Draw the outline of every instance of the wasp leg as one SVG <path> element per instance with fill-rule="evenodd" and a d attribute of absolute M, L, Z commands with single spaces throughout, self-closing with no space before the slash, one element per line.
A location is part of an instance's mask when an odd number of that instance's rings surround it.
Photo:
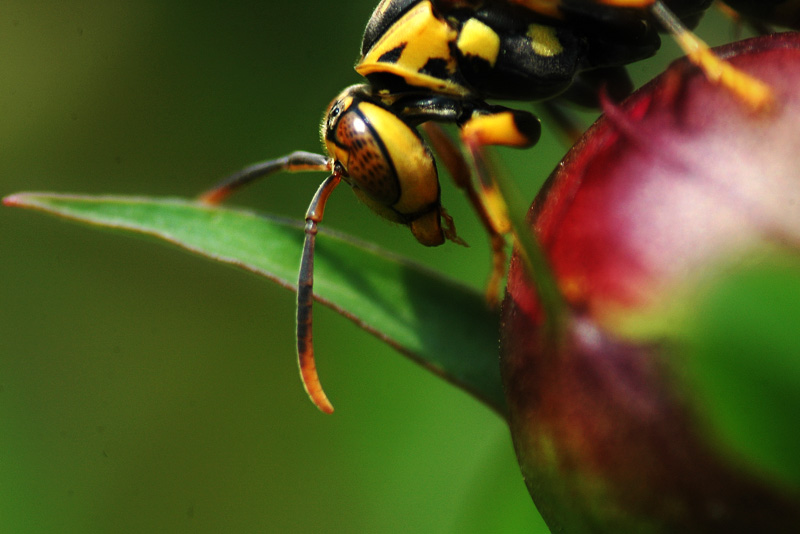
<path fill-rule="evenodd" d="M 503 234 L 498 229 L 488 209 L 484 203 L 483 198 L 476 189 L 472 180 L 469 166 L 459 148 L 453 140 L 443 129 L 440 125 L 432 122 L 426 122 L 422 126 L 430 141 L 432 147 L 449 173 L 457 187 L 463 190 L 489 237 L 492 251 L 492 270 L 486 284 L 486 298 L 489 305 L 493 307 L 497 306 L 500 286 L 505 273 L 506 259 L 506 242 Z"/>
<path fill-rule="evenodd" d="M 484 148 L 489 145 L 496 145 L 521 148 L 530 147 L 538 141 L 541 131 L 540 123 L 535 116 L 527 112 L 498 107 L 493 107 L 482 110 L 476 110 L 469 119 L 460 125 L 460 134 L 462 142 L 470 155 L 476 172 L 481 190 L 481 201 L 486 210 L 493 229 L 492 240 L 493 250 L 498 251 L 506 241 L 497 237 L 510 233 L 511 227 L 505 202 L 494 181 L 494 171 Z M 496 252 L 494 256 L 494 267 L 491 284 L 499 285 L 505 271 L 505 257 Z"/>
<path fill-rule="evenodd" d="M 538 120 L 533 114 L 522 111 L 495 107 L 484 110 L 476 110 L 470 119 L 463 123 L 460 128 L 461 140 L 471 156 L 481 190 L 482 200 L 489 214 L 495 231 L 502 235 L 510 233 L 511 229 L 506 203 L 494 180 L 494 171 L 485 150 L 486 145 L 496 145 L 521 148 L 530 147 L 538 141 L 542 129 Z"/>
<path fill-rule="evenodd" d="M 438 95 L 419 98 L 407 98 L 396 101 L 393 106 L 393 110 L 413 125 L 419 125 L 429 121 L 455 124 L 459 127 L 461 139 L 468 150 L 475 163 L 485 159 L 482 155 L 482 146 L 495 145 L 520 148 L 526 148 L 534 145 L 540 137 L 541 127 L 539 120 L 531 113 L 498 106 L 492 106 L 480 101 L 464 101 Z M 484 200 L 491 200 L 492 181 L 490 173 L 477 169 L 479 181 L 484 194 Z M 505 217 L 493 210 L 493 202 L 484 202 L 489 214 L 497 219 L 491 222 L 501 235 L 508 226 L 505 222 Z"/>
<path fill-rule="evenodd" d="M 510 225 L 505 204 L 494 183 L 492 170 L 485 147 L 489 145 L 495 145 L 520 148 L 530 147 L 538 141 L 541 131 L 539 120 L 531 113 L 499 107 L 494 107 L 474 111 L 469 119 L 460 124 L 460 134 L 462 142 L 471 156 L 473 165 L 476 171 L 484 202 L 491 216 L 493 224 L 499 233 L 504 234 L 510 232 Z"/>
<path fill-rule="evenodd" d="M 256 180 L 281 171 L 293 172 L 308 171 L 331 171 L 331 163 L 329 158 L 323 155 L 300 151 L 296 151 L 284 157 L 254 164 L 243 169 L 225 178 L 211 189 L 200 195 L 200 202 L 208 204 L 219 204 L 235 191 Z"/>
<path fill-rule="evenodd" d="M 313 277 L 315 239 L 318 229 L 318 223 L 322 220 L 326 202 L 332 192 L 340 182 L 342 173 L 334 171 L 321 185 L 313 197 L 306 214 L 305 236 L 298 281 L 297 296 L 297 319 L 296 328 L 298 363 L 302 382 L 312 402 L 322 411 L 329 414 L 333 412 L 333 407 L 325 394 L 320 382 L 316 368 L 312 339 Z"/>
<path fill-rule="evenodd" d="M 498 106 L 492 106 L 485 109 L 476 109 L 468 119 L 459 123 L 462 140 L 471 151 L 473 146 L 496 145 L 519 148 L 527 148 L 533 146 L 539 139 L 541 131 L 541 126 L 538 119 L 533 114 L 523 111 L 505 108 Z"/>
<path fill-rule="evenodd" d="M 728 89 L 742 102 L 754 111 L 763 111 L 771 108 L 774 98 L 771 88 L 759 80 L 735 68 L 729 63 L 715 54 L 706 43 L 701 40 L 683 25 L 679 19 L 667 8 L 661 0 L 656 0 L 653 5 L 651 11 L 660 24 L 669 32 L 691 61 L 700 68 L 711 82 L 716 83 Z"/>
<path fill-rule="evenodd" d="M 493 181 L 484 149 L 487 144 L 521 148 L 530 147 L 538 141 L 541 131 L 539 120 L 531 113 L 498 106 L 491 106 L 481 101 L 464 101 L 438 95 L 432 96 L 403 98 L 393 103 L 393 110 L 413 125 L 422 125 L 431 121 L 441 123 L 454 123 L 459 127 L 461 139 L 469 153 L 476 170 L 480 191 L 476 191 L 469 179 L 468 166 L 452 143 L 441 131 L 436 132 L 433 126 L 426 126 L 434 144 L 460 187 L 464 188 L 491 237 L 494 259 L 494 265 L 487 292 L 489 303 L 495 300 L 505 267 L 504 251 L 505 242 L 502 236 L 511 231 L 504 202 Z"/>

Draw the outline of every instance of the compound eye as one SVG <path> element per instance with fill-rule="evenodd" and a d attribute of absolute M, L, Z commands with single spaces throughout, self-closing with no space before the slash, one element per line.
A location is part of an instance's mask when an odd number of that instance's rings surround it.
<path fill-rule="evenodd" d="M 341 102 L 336 102 L 332 104 L 332 105 L 327 114 L 326 124 L 326 128 L 328 132 L 334 129 L 337 121 L 341 113 Z"/>
<path fill-rule="evenodd" d="M 398 181 L 389 155 L 379 134 L 360 109 L 351 109 L 341 115 L 335 127 L 335 136 L 340 148 L 340 160 L 345 166 L 353 185 L 380 203 L 389 206 L 396 202 L 400 194 Z"/>

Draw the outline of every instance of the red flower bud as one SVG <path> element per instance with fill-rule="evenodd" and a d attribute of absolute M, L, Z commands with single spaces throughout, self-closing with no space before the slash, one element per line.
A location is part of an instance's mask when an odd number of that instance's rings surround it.
<path fill-rule="evenodd" d="M 529 218 L 569 309 L 564 328 L 545 328 L 544 308 L 520 258 L 513 257 L 503 314 L 502 365 L 515 446 L 526 483 L 539 510 L 554 531 L 770 532 L 800 529 L 800 496 L 724 452 L 707 428 L 696 396 L 680 375 L 688 355 L 684 322 L 706 287 L 734 265 L 753 260 L 766 249 L 797 255 L 800 244 L 800 34 L 781 34 L 737 43 L 717 50 L 736 67 L 769 84 L 776 98 L 769 111 L 753 112 L 726 89 L 711 83 L 687 61 L 680 61 L 617 108 L 611 105 L 558 167 L 531 208 Z"/>

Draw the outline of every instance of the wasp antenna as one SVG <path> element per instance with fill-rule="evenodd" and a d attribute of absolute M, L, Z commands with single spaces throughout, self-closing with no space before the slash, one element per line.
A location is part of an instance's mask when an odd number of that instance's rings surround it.
<path fill-rule="evenodd" d="M 313 197 L 306 214 L 305 236 L 298 281 L 297 296 L 297 323 L 296 327 L 298 362 L 301 378 L 306 391 L 314 404 L 322 411 L 329 414 L 333 412 L 333 407 L 323 390 L 317 373 L 314 355 L 312 336 L 313 288 L 313 275 L 315 240 L 318 229 L 318 224 L 322 219 L 326 202 L 332 192 L 340 182 L 342 175 L 338 172 L 334 172 L 321 185 Z"/>
<path fill-rule="evenodd" d="M 324 155 L 301 151 L 297 151 L 283 157 L 258 163 L 249 166 L 225 178 L 211 189 L 200 195 L 199 201 L 206 204 L 218 204 L 225 200 L 232 193 L 256 180 L 281 171 L 291 172 L 310 171 L 331 171 L 331 163 L 329 158 Z"/>

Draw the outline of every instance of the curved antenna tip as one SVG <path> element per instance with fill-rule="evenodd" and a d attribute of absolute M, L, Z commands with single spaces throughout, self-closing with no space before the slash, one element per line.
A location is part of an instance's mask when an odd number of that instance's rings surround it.
<path fill-rule="evenodd" d="M 303 355 L 300 359 L 300 372 L 302 381 L 305 389 L 309 397 L 319 410 L 327 414 L 333 414 L 334 408 L 329 400 L 322 387 L 316 370 L 316 366 L 312 355 Z"/>

